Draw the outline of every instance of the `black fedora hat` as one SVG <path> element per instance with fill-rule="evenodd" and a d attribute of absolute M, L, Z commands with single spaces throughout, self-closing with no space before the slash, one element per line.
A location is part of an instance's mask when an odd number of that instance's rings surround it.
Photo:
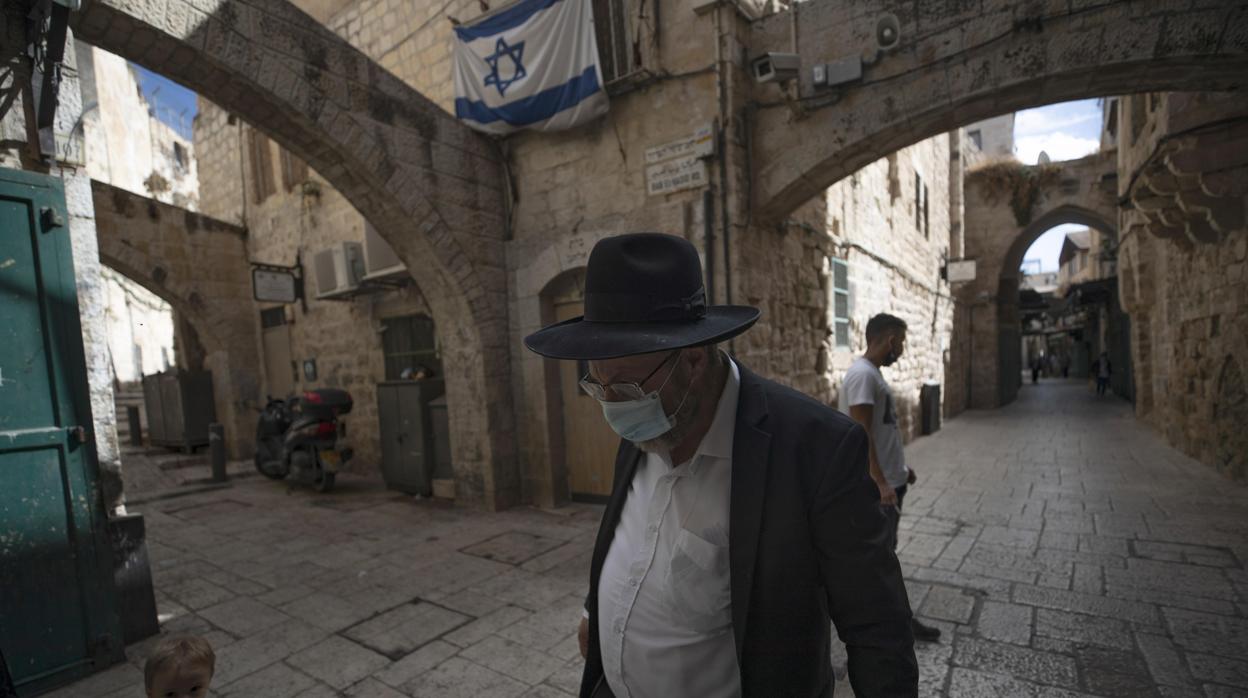
<path fill-rule="evenodd" d="M 757 321 L 761 311 L 751 306 L 707 306 L 698 251 L 685 238 L 657 233 L 635 233 L 604 238 L 593 247 L 587 264 L 585 294 L 585 315 L 548 326 L 524 338 L 527 348 L 549 358 L 597 360 L 683 348 L 722 341 L 742 333 Z"/>

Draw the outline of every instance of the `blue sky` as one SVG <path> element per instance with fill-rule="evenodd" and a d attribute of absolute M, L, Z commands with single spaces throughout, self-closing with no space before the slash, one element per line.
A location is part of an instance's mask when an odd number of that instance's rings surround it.
<path fill-rule="evenodd" d="M 1015 121 L 1015 152 L 1018 159 L 1025 164 L 1036 164 L 1041 151 L 1046 152 L 1053 161 L 1076 159 L 1098 151 L 1101 121 L 1101 108 L 1097 99 L 1056 104 L 1018 112 Z M 1039 260 L 1043 271 L 1056 271 L 1062 243 L 1068 232 L 1083 229 L 1076 225 L 1061 225 L 1047 231 L 1031 245 L 1023 260 Z"/>
<path fill-rule="evenodd" d="M 191 138 L 190 125 L 197 112 L 196 93 L 158 74 L 152 72 L 134 63 L 130 63 L 138 78 L 141 90 L 150 105 L 157 108 L 156 114 L 158 118 L 176 129 L 186 138 Z"/>

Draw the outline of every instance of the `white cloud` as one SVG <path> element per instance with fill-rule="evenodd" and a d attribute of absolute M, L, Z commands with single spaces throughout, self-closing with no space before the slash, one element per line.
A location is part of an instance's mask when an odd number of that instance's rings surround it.
<path fill-rule="evenodd" d="M 1083 138 L 1061 133 L 1053 133 L 1046 135 L 1021 137 L 1016 140 L 1015 150 L 1018 161 L 1029 165 L 1036 164 L 1041 151 L 1046 152 L 1053 162 L 1076 159 L 1099 151 L 1099 140 L 1092 138 Z"/>
<path fill-rule="evenodd" d="M 1049 107 L 1023 111 L 1016 114 L 1015 133 L 1018 137 L 1046 134 L 1056 131 L 1068 131 L 1073 126 L 1092 124 L 1099 129 L 1101 117 L 1099 110 L 1095 108 L 1089 109 L 1081 104 L 1078 108 L 1057 109 L 1067 105 L 1056 105 Z"/>

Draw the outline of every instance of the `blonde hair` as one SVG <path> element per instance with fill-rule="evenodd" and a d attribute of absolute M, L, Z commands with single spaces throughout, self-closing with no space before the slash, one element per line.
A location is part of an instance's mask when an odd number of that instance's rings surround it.
<path fill-rule="evenodd" d="M 201 638 L 193 636 L 171 636 L 163 639 L 157 644 L 147 658 L 144 669 L 145 681 L 145 689 L 150 692 L 153 683 L 158 673 L 169 667 L 181 667 L 191 665 L 205 665 L 211 675 L 215 671 L 215 654 L 209 643 Z"/>

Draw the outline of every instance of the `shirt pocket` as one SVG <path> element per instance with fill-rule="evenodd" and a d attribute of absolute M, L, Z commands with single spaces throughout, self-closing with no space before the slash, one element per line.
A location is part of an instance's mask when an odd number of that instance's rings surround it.
<path fill-rule="evenodd" d="M 675 541 L 665 580 L 665 606 L 670 618 L 679 626 L 698 633 L 707 633 L 730 625 L 730 575 L 727 545 L 716 545 L 682 528 Z"/>

